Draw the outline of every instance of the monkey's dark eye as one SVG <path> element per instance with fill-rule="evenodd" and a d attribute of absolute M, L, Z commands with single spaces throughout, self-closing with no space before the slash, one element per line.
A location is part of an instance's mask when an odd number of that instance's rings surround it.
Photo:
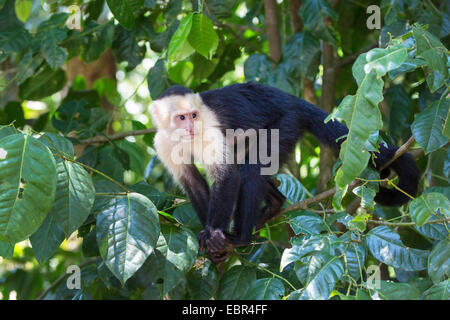
<path fill-rule="evenodd" d="M 196 118 L 197 116 L 196 112 L 195 114 L 194 112 L 192 115 L 193 118 Z"/>
<path fill-rule="evenodd" d="M 185 120 L 185 116 L 184 115 L 180 115 L 179 118 L 181 120 Z"/>

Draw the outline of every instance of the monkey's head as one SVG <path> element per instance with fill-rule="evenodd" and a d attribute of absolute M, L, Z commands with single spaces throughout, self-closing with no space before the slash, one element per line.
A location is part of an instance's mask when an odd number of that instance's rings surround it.
<path fill-rule="evenodd" d="M 196 121 L 200 120 L 200 113 L 203 103 L 200 95 L 193 92 L 189 89 L 179 85 L 175 85 L 164 91 L 158 99 L 152 102 L 150 106 L 150 112 L 154 123 L 158 130 L 166 130 L 171 132 L 175 130 L 181 130 L 181 136 L 186 139 L 192 139 L 196 133 L 195 125 Z"/>

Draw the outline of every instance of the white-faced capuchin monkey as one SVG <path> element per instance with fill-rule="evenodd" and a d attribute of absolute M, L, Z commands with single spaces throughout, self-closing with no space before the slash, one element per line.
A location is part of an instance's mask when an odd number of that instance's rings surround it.
<path fill-rule="evenodd" d="M 321 109 L 301 99 L 275 88 L 254 83 L 242 83 L 199 93 L 195 93 L 182 86 L 174 86 L 165 91 L 150 107 L 153 121 L 157 128 L 154 144 L 159 158 L 186 192 L 204 227 L 198 236 L 201 249 L 205 249 L 213 262 L 221 262 L 227 257 L 230 247 L 250 244 L 253 227 L 260 228 L 268 220 L 275 216 L 283 204 L 285 199 L 274 184 L 270 174 L 262 172 L 272 166 L 262 155 L 262 149 L 282 165 L 293 151 L 297 141 L 305 131 L 312 133 L 319 141 L 332 147 L 338 152 L 343 137 L 348 133 L 347 127 L 337 121 L 324 122 L 328 114 Z M 406 152 L 380 173 L 382 178 L 387 177 L 391 168 L 399 177 L 398 187 L 413 197 L 417 192 L 420 173 L 411 155 Z M 374 201 L 384 206 L 396 206 L 406 203 L 409 199 L 405 194 L 394 189 L 380 187 Z M 250 148 L 246 145 L 243 157 L 235 157 L 237 141 L 247 141 L 249 137 L 242 138 L 242 134 L 228 135 L 229 129 L 257 132 L 259 143 Z M 379 169 L 392 158 L 397 148 L 393 146 L 384 147 L 380 144 L 380 153 L 376 153 L 373 165 L 371 160 L 369 164 Z M 201 164 L 214 180 L 211 190 L 193 163 Z M 232 231 L 227 232 L 228 224 L 233 219 Z M 272 137 L 277 137 L 274 145 Z"/>

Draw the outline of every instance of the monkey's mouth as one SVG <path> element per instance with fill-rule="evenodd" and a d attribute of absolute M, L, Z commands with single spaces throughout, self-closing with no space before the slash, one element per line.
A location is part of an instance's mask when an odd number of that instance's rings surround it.
<path fill-rule="evenodd" d="M 195 139 L 193 138 L 197 135 L 195 134 L 196 133 L 192 134 L 181 135 L 181 139 L 184 140 L 190 140 Z"/>

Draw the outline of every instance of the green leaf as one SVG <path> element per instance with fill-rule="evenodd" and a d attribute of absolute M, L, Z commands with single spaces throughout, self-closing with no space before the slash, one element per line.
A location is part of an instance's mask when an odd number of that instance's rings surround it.
<path fill-rule="evenodd" d="M 158 240 L 157 247 L 156 249 L 165 257 L 165 259 L 179 270 L 185 273 L 190 270 L 194 262 L 198 252 L 198 243 L 196 237 L 189 229 L 166 225 L 161 225 L 161 234 Z"/>
<path fill-rule="evenodd" d="M 16 132 L 12 126 L 1 126 L 0 124 L 0 139 L 5 137 L 11 135 L 15 134 Z"/>
<path fill-rule="evenodd" d="M 245 299 L 252 300 L 280 300 L 280 298 L 284 296 L 285 292 L 284 286 L 280 279 L 276 278 L 262 278 L 264 279 L 259 279 L 253 282 L 245 295 Z"/>
<path fill-rule="evenodd" d="M 304 270 L 306 278 L 306 284 L 303 292 L 301 295 L 300 299 L 317 300 L 325 300 L 329 299 L 331 293 L 337 281 L 340 280 L 344 272 L 344 266 L 341 260 L 337 257 L 321 251 L 322 252 L 316 252 L 309 256 L 304 267 Z M 298 278 L 302 281 L 302 279 Z"/>
<path fill-rule="evenodd" d="M 160 59 L 156 63 L 149 71 L 147 77 L 148 88 L 152 99 L 154 100 L 158 98 L 164 91 L 170 87 L 171 83 L 168 77 L 166 68 L 164 64 L 164 60 Z"/>
<path fill-rule="evenodd" d="M 17 68 L 18 68 L 17 73 L 17 78 L 16 80 L 19 85 L 32 76 L 36 73 L 36 69 L 41 65 L 44 59 L 41 55 L 36 55 L 33 57 L 32 51 L 30 48 L 23 56 L 21 60 L 19 62 Z"/>
<path fill-rule="evenodd" d="M 141 148 L 137 143 L 130 142 L 124 139 L 117 142 L 117 146 L 129 155 L 130 161 L 130 170 L 134 171 L 139 177 L 142 177 L 145 169 L 144 165 L 146 161 L 144 153 Z"/>
<path fill-rule="evenodd" d="M 67 134 L 75 130 L 79 131 L 82 129 L 86 128 L 86 123 L 88 122 L 91 115 L 91 110 L 87 108 L 87 103 L 84 99 L 82 100 L 63 102 L 59 107 L 55 113 L 52 119 L 52 123 L 54 127 L 62 133 Z"/>
<path fill-rule="evenodd" d="M 18 19 L 24 23 L 26 22 L 31 12 L 32 1 L 30 0 L 15 0 L 15 11 Z"/>
<path fill-rule="evenodd" d="M 191 204 L 186 203 L 179 206 L 174 210 L 173 214 L 172 214 L 174 218 L 185 226 L 194 231 L 199 231 L 204 228 L 203 227 L 198 216 L 193 208 Z"/>
<path fill-rule="evenodd" d="M 123 284 L 139 269 L 156 246 L 160 232 L 158 217 L 156 208 L 150 200 L 142 195 L 135 193 L 130 193 L 124 196 L 113 196 L 105 202 L 97 216 L 97 241 L 100 253 L 105 263 L 111 271 Z"/>
<path fill-rule="evenodd" d="M 290 175 L 286 174 L 275 174 L 275 178 L 279 180 L 281 183 L 278 189 L 292 204 L 299 202 L 307 198 L 307 191 L 305 187 L 297 179 Z"/>
<path fill-rule="evenodd" d="M 247 58 L 244 64 L 244 72 L 246 80 L 258 80 L 266 82 L 266 77 L 272 71 L 272 66 L 270 62 L 265 55 L 261 54 L 253 54 Z"/>
<path fill-rule="evenodd" d="M 429 251 L 410 248 L 405 247 L 401 241 L 399 235 L 391 230 L 386 226 L 378 226 L 367 233 L 367 246 L 374 257 L 378 260 L 390 266 L 407 271 L 418 271 L 426 269 Z"/>
<path fill-rule="evenodd" d="M 371 154 L 364 148 L 365 143 L 369 138 L 371 133 L 381 128 L 382 124 L 381 115 L 377 104 L 382 101 L 383 97 L 382 95 L 383 81 L 372 71 L 362 77 L 357 73 L 360 71 L 354 70 L 354 76 L 359 85 L 356 95 L 350 95 L 345 97 L 334 113 L 336 117 L 343 119 L 346 123 L 349 130 L 347 138 L 342 144 L 339 156 L 342 161 L 342 165 L 336 173 L 336 182 L 341 188 L 352 181 L 363 171 L 367 164 Z M 364 59 L 362 54 L 357 60 Z M 358 65 L 358 60 L 353 66 Z"/>
<path fill-rule="evenodd" d="M 147 287 L 153 283 L 163 281 L 162 286 L 161 294 L 161 298 L 167 293 L 172 290 L 181 283 L 185 281 L 184 273 L 180 270 L 163 256 L 158 250 L 155 250 L 149 257 L 141 268 L 140 268 L 136 274 L 136 278 L 143 278 Z"/>
<path fill-rule="evenodd" d="M 37 140 L 30 136 L 21 134 L 13 134 L 0 139 L 0 170 L 2 174 L 0 180 L 0 241 L 4 241 L 16 243 L 27 238 L 39 228 L 52 206 L 55 194 L 56 184 L 56 166 L 54 158 L 48 148 Z"/>
<path fill-rule="evenodd" d="M 304 31 L 295 33 L 288 42 L 283 50 L 283 58 L 290 67 L 295 68 L 297 77 L 301 75 L 302 76 L 307 77 L 313 80 L 316 74 L 319 62 L 320 50 L 320 40 L 315 37 L 308 31 Z"/>
<path fill-rule="evenodd" d="M 62 69 L 52 70 L 50 67 L 46 66 L 35 76 L 28 79 L 20 85 L 19 90 L 19 97 L 23 100 L 39 100 L 55 93 L 63 88 L 66 82 L 66 77 L 65 73 Z"/>
<path fill-rule="evenodd" d="M 41 45 L 42 54 L 49 65 L 53 69 L 57 69 L 61 67 L 65 62 L 68 56 L 68 53 L 66 49 L 59 46 L 58 47 L 58 43 L 63 40 L 66 36 L 66 32 L 61 32 L 61 30 L 56 30 L 52 29 L 47 31 L 44 40 Z"/>
<path fill-rule="evenodd" d="M 318 234 L 326 228 L 321 217 L 314 213 L 306 210 L 300 211 L 290 212 L 286 214 L 286 219 L 287 217 L 289 223 L 296 235 L 300 233 L 313 234 Z"/>
<path fill-rule="evenodd" d="M 171 61 L 183 60 L 189 56 L 195 51 L 189 43 L 188 38 L 193 24 L 193 20 L 194 14 L 189 14 L 181 20 L 180 24 L 171 39 L 169 44 L 168 51 L 168 59 Z"/>
<path fill-rule="evenodd" d="M 443 214 L 450 217 L 450 202 L 445 195 L 435 192 L 427 193 L 415 199 L 409 204 L 409 208 L 411 216 L 416 225 L 420 227 L 434 214 L 436 210 L 441 209 Z"/>
<path fill-rule="evenodd" d="M 256 279 L 256 273 L 254 269 L 250 268 L 240 265 L 233 267 L 225 272 L 220 281 L 219 288 L 217 295 L 217 300 L 235 300 L 244 299 L 248 290 L 250 286 Z"/>
<path fill-rule="evenodd" d="M 67 237 L 81 225 L 85 221 L 89 214 L 93 204 L 95 196 L 95 191 L 91 177 L 87 171 L 81 166 L 70 161 L 65 160 L 58 163 L 57 166 L 58 180 L 54 206 L 50 214 L 54 212 L 56 222 L 62 229 Z"/>
<path fill-rule="evenodd" d="M 280 265 L 280 272 L 282 272 L 286 266 L 287 266 L 291 263 L 296 261 L 308 254 L 315 251 L 323 251 L 334 255 L 333 242 L 338 239 L 334 236 L 312 235 L 308 237 L 291 238 L 292 247 L 284 250 L 281 260 Z"/>
<path fill-rule="evenodd" d="M 439 242 L 432 250 L 429 256 L 428 261 L 428 273 L 430 277 L 435 284 L 439 283 L 442 280 L 448 279 L 450 275 L 450 242 L 447 238 Z"/>
<path fill-rule="evenodd" d="M 348 228 L 353 231 L 354 230 L 356 229 L 357 230 L 360 232 L 364 232 L 366 228 L 368 219 L 371 217 L 369 216 L 371 215 L 363 213 L 366 211 L 362 210 L 363 211 L 356 215 L 352 218 L 352 219 L 348 221 Z"/>
<path fill-rule="evenodd" d="M 135 19 L 133 11 L 129 0 L 106 0 L 107 3 L 113 15 L 119 22 L 123 27 L 129 30 L 133 28 L 135 23 Z"/>
<path fill-rule="evenodd" d="M 407 58 L 403 64 L 397 68 L 392 70 L 387 73 L 392 81 L 395 78 L 399 75 L 403 73 L 414 71 L 416 69 L 421 66 L 423 66 L 427 63 L 424 60 L 416 58 Z"/>
<path fill-rule="evenodd" d="M 201 55 L 197 53 L 195 53 L 192 58 L 192 63 L 194 64 L 194 68 L 193 72 L 195 79 L 202 80 L 208 78 L 215 69 L 219 63 L 219 59 L 214 57 L 211 61 Z"/>
<path fill-rule="evenodd" d="M 97 60 L 111 45 L 114 39 L 114 24 L 112 19 L 110 22 L 100 25 L 92 20 L 82 32 L 89 32 L 95 28 L 97 30 L 84 37 L 84 44 L 82 54 L 82 59 L 86 62 L 91 62 Z"/>
<path fill-rule="evenodd" d="M 219 42 L 219 39 L 216 32 L 210 19 L 206 17 L 202 14 L 194 13 L 192 20 L 192 25 L 188 37 L 189 44 L 199 53 L 205 57 L 205 58 L 210 59 L 216 50 Z"/>
<path fill-rule="evenodd" d="M 450 298 L 450 279 L 446 280 L 434 285 L 426 291 L 424 293 L 423 300 L 449 300 Z"/>
<path fill-rule="evenodd" d="M 300 15 L 304 23 L 305 29 L 309 31 L 316 37 L 332 44 L 337 44 L 336 32 L 330 27 L 326 23 L 327 18 L 329 17 L 333 20 L 336 21 L 339 15 L 333 10 L 328 2 L 324 0 L 307 0 L 303 1 L 300 9 Z"/>
<path fill-rule="evenodd" d="M 139 45 L 138 29 L 134 28 L 131 30 L 126 30 L 120 26 L 116 26 L 114 32 L 114 38 L 112 46 L 113 52 L 118 62 L 126 61 L 129 64 L 126 66 L 126 70 L 129 71 L 133 70 L 143 59 L 145 57 L 146 49 L 145 45 Z M 96 45 L 94 41 L 94 45 Z"/>
<path fill-rule="evenodd" d="M 75 154 L 72 142 L 60 135 L 53 133 L 46 133 L 38 139 L 43 143 L 49 148 L 51 152 L 55 154 L 56 160 L 57 163 L 63 160 L 58 156 L 58 151 L 68 158 L 73 159 Z"/>
<path fill-rule="evenodd" d="M 9 243 L 0 241 L 0 257 L 6 258 L 10 258 L 13 257 L 15 244 L 11 244 Z"/>
<path fill-rule="evenodd" d="M 443 98 L 430 104 L 426 109 L 414 116 L 414 121 L 411 128 L 413 135 L 417 142 L 424 150 L 426 155 L 427 154 L 440 148 L 446 144 L 450 139 L 444 135 L 443 136 L 444 122 L 450 109 L 450 101 L 444 97 Z"/>
<path fill-rule="evenodd" d="M 200 300 L 207 300 L 211 299 L 214 295 L 218 287 L 220 277 L 218 272 L 213 264 L 208 259 L 201 267 L 197 268 L 193 268 L 187 275 L 187 286 L 189 294 L 191 299 Z"/>
<path fill-rule="evenodd" d="M 444 224 L 432 223 L 434 224 L 426 224 L 419 228 L 419 227 L 415 226 L 414 228 L 419 232 L 427 237 L 432 238 L 430 239 L 440 240 L 445 239 L 449 234 Z M 433 216 L 430 220 L 438 220 L 439 218 Z M 446 223 L 448 229 L 449 226 L 448 223 Z"/>
<path fill-rule="evenodd" d="M 367 75 L 373 69 L 379 77 L 384 76 L 388 72 L 397 68 L 406 60 L 407 56 L 407 50 L 403 45 L 398 44 L 393 46 L 386 49 L 376 48 L 371 50 L 366 54 L 366 58 L 367 62 L 364 66 L 364 70 Z"/>
<path fill-rule="evenodd" d="M 433 70 L 438 71 L 444 78 L 448 77 L 447 59 L 446 55 L 447 51 L 446 47 L 432 34 L 416 24 L 412 28 L 413 35 L 416 41 L 417 53 L 416 55 L 423 58 Z"/>
<path fill-rule="evenodd" d="M 14 122 L 14 127 L 18 128 L 22 128 L 25 124 L 25 121 L 24 114 L 21 102 L 13 101 L 9 101 L 4 107 L 4 111 L 6 114 L 6 119 L 4 122 L 5 124 L 9 124 Z"/>
<path fill-rule="evenodd" d="M 150 185 L 144 181 L 141 181 L 136 184 L 128 187 L 131 191 L 143 194 L 145 196 L 151 200 L 155 205 L 158 209 L 162 210 L 164 208 L 171 206 L 174 199 L 172 196 L 160 191 L 154 187 Z"/>
<path fill-rule="evenodd" d="M 397 283 L 389 281 L 380 280 L 379 283 L 381 287 L 377 289 L 373 288 L 370 289 L 376 292 L 372 295 L 372 299 L 376 298 L 386 300 L 418 300 L 420 296 L 420 292 L 414 287 L 407 283 Z"/>
<path fill-rule="evenodd" d="M 54 211 L 47 215 L 44 221 L 37 231 L 30 237 L 30 241 L 32 248 L 34 254 L 37 261 L 41 264 L 48 260 L 48 259 L 54 255 L 54 254 L 66 237 L 65 233 L 56 221 L 57 217 L 57 212 L 55 215 Z"/>
<path fill-rule="evenodd" d="M 389 134 L 397 141 L 401 139 L 405 139 L 408 134 L 410 137 L 410 119 L 413 112 L 413 104 L 408 94 L 402 85 L 396 85 L 389 87 L 385 95 L 387 102 L 390 107 L 389 112 L 389 117 L 388 121 L 389 127 Z"/>
<path fill-rule="evenodd" d="M 30 45 L 32 39 L 30 35 L 27 30 L 20 26 L 13 27 L 2 29 L 2 31 L 0 34 L 0 50 L 5 54 L 13 53 L 17 52 L 17 53 L 21 51 Z"/>
<path fill-rule="evenodd" d="M 362 207 L 372 211 L 374 210 L 374 198 L 376 194 L 376 191 L 371 188 L 370 188 L 363 186 L 359 186 L 353 189 L 354 194 L 361 198 L 361 205 Z"/>

